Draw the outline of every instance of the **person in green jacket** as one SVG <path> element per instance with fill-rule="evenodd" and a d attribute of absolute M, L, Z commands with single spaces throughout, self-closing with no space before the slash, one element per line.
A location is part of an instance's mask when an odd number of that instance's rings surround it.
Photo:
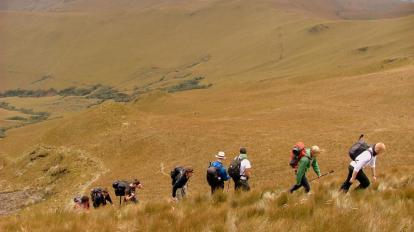
<path fill-rule="evenodd" d="M 315 145 L 310 148 L 306 148 L 306 154 L 299 160 L 298 167 L 296 175 L 296 183 L 292 187 L 289 192 L 292 193 L 298 189 L 303 186 L 305 189 L 305 193 L 309 193 L 310 189 L 310 185 L 306 177 L 306 174 L 312 164 L 313 169 L 318 176 L 319 179 L 320 175 L 320 171 L 316 158 L 320 152 L 320 150 L 318 146 Z"/>

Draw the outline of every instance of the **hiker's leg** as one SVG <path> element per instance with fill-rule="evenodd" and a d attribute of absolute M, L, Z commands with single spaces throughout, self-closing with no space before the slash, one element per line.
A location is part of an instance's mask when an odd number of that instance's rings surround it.
<path fill-rule="evenodd" d="M 185 198 L 187 194 L 187 185 L 185 185 L 182 189 L 182 198 Z"/>
<path fill-rule="evenodd" d="M 182 188 L 178 188 L 176 191 L 176 197 L 178 200 L 182 200 L 183 196 L 183 192 Z"/>
<path fill-rule="evenodd" d="M 224 182 L 219 182 L 218 186 L 217 184 L 217 189 L 221 189 L 219 190 L 224 191 Z"/>
<path fill-rule="evenodd" d="M 224 182 L 219 182 L 219 184 L 218 182 L 216 186 L 214 186 L 214 191 L 219 190 L 224 191 Z"/>
<path fill-rule="evenodd" d="M 292 193 L 297 190 L 301 187 L 302 187 L 303 183 L 303 177 L 300 184 L 296 184 L 291 187 L 290 192 L 291 193 Z"/>
<path fill-rule="evenodd" d="M 235 185 L 235 191 L 238 191 L 240 189 L 241 185 L 240 181 L 242 180 L 236 180 L 234 181 Z"/>
<path fill-rule="evenodd" d="M 304 175 L 302 179 L 301 184 L 305 189 L 305 191 L 307 194 L 310 190 L 310 185 L 307 179 L 306 175 Z"/>
<path fill-rule="evenodd" d="M 301 187 L 301 185 L 296 185 L 296 184 L 292 186 L 289 191 L 291 192 L 289 193 L 292 193 Z"/>
<path fill-rule="evenodd" d="M 349 191 L 349 187 L 350 188 L 352 184 L 349 182 L 352 177 L 353 172 L 354 168 L 351 166 L 349 166 L 348 171 L 349 169 L 348 175 L 345 181 L 342 185 L 340 189 L 340 191 L 346 192 L 345 193 Z"/>
<path fill-rule="evenodd" d="M 356 177 L 356 178 L 360 183 L 360 184 L 356 189 L 356 190 L 360 189 L 364 189 L 368 187 L 370 184 L 370 182 L 368 178 L 365 174 L 362 169 L 358 172 L 358 173 Z"/>
<path fill-rule="evenodd" d="M 250 187 L 248 181 L 249 180 L 241 180 L 241 184 L 242 186 L 241 187 L 243 191 L 250 191 Z"/>

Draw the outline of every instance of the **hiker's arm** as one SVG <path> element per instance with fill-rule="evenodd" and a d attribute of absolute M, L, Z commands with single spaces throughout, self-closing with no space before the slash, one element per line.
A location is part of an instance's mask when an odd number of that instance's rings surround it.
<path fill-rule="evenodd" d="M 244 175 L 249 179 L 251 176 L 251 170 L 252 169 L 248 168 L 246 169 L 245 170 Z"/>
<path fill-rule="evenodd" d="M 110 195 L 106 195 L 108 196 L 105 196 L 104 200 L 110 202 L 108 203 L 113 204 L 112 200 L 111 199 Z"/>
<path fill-rule="evenodd" d="M 373 179 L 376 180 L 376 168 L 374 167 L 371 168 L 372 171 Z"/>
<path fill-rule="evenodd" d="M 177 188 L 175 184 L 172 189 L 172 197 L 175 198 L 176 198 L 176 194 Z"/>
<path fill-rule="evenodd" d="M 312 164 L 313 168 L 315 172 L 318 176 L 319 178 L 321 175 L 320 170 L 317 160 L 315 159 Z"/>
<path fill-rule="evenodd" d="M 370 166 L 372 171 L 373 179 L 376 180 L 376 167 L 375 169 L 376 165 L 376 157 L 373 157 L 371 161 L 370 162 Z"/>
<path fill-rule="evenodd" d="M 230 177 L 227 172 L 225 168 L 223 166 L 221 169 L 221 178 L 225 181 L 229 180 L 230 178 Z"/>
<path fill-rule="evenodd" d="M 349 182 L 352 183 L 355 181 L 358 171 L 353 171 L 352 176 Z"/>

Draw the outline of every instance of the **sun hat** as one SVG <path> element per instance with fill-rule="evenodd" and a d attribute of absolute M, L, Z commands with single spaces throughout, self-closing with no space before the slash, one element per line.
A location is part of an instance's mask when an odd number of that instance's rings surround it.
<path fill-rule="evenodd" d="M 217 155 L 215 155 L 216 158 L 221 159 L 226 159 L 225 153 L 223 151 L 220 151 L 220 153 L 219 151 Z"/>

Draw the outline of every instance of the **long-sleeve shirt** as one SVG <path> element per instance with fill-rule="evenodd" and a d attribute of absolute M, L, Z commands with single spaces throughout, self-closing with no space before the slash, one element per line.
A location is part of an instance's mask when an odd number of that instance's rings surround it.
<path fill-rule="evenodd" d="M 181 177 L 177 180 L 173 186 L 172 191 L 172 197 L 176 198 L 176 193 L 177 189 L 182 188 L 185 186 L 188 180 L 187 176 L 183 173 Z"/>
<path fill-rule="evenodd" d="M 230 176 L 228 174 L 226 169 L 222 163 L 218 161 L 216 161 L 212 163 L 211 166 L 215 167 L 217 170 L 218 176 L 220 177 L 221 181 L 226 181 L 230 179 Z"/>
<path fill-rule="evenodd" d="M 356 159 L 349 164 L 353 167 L 354 167 L 354 171 L 357 172 L 358 172 L 365 167 L 368 166 L 375 168 L 376 158 L 377 157 L 372 154 L 372 148 L 369 148 L 369 149 L 363 152 L 355 158 Z"/>
<path fill-rule="evenodd" d="M 307 172 L 311 165 L 312 165 L 313 169 L 318 176 L 320 176 L 320 171 L 319 166 L 317 162 L 316 158 L 312 158 L 310 153 L 310 149 L 306 149 L 306 154 L 300 160 L 298 164 L 297 174 L 296 179 L 296 184 L 298 185 L 300 184 L 303 177 Z"/>

